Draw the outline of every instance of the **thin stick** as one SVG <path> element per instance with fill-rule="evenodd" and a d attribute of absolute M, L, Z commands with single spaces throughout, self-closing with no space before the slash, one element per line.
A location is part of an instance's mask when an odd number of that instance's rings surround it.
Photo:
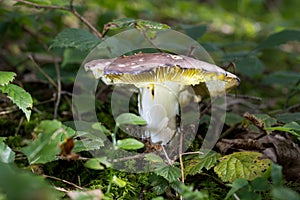
<path fill-rule="evenodd" d="M 74 7 L 73 2 L 75 0 L 70 0 L 70 6 L 68 7 L 53 5 L 41 5 L 36 3 L 30 2 L 26 0 L 15 0 L 15 1 L 29 5 L 34 7 L 38 9 L 44 8 L 47 9 L 55 9 L 67 11 L 71 12 L 74 16 L 75 16 L 89 28 L 94 34 L 94 35 L 103 40 L 104 40 L 104 38 L 100 32 L 90 23 L 82 16 L 80 15 Z"/>
<path fill-rule="evenodd" d="M 73 2 L 75 0 L 70 0 L 70 12 L 71 12 L 81 21 L 91 30 L 94 34 L 95 35 L 99 38 L 103 40 L 104 40 L 104 38 L 102 34 L 91 24 L 81 15 L 80 15 L 74 7 Z"/>
<path fill-rule="evenodd" d="M 61 78 L 59 64 L 58 65 L 57 60 L 56 62 L 53 55 L 53 58 L 56 72 L 57 80 L 57 92 L 55 105 L 54 110 L 54 119 L 58 118 L 57 117 L 57 113 L 61 98 Z"/>
<path fill-rule="evenodd" d="M 34 65 L 38 70 L 39 72 L 43 74 L 48 81 L 56 88 L 58 87 L 57 85 L 51 77 L 37 64 L 31 54 L 27 56 L 29 57 L 28 58 L 32 61 Z"/>
<path fill-rule="evenodd" d="M 46 178 L 49 178 L 55 180 L 60 181 L 64 183 L 68 184 L 78 189 L 83 190 L 85 189 L 71 182 L 67 181 L 66 180 L 51 176 L 47 175 L 42 175 Z"/>
<path fill-rule="evenodd" d="M 184 167 L 182 159 L 182 154 L 183 138 L 183 131 L 180 131 L 180 138 L 179 153 L 179 157 L 181 172 L 181 180 L 183 184 L 185 180 L 184 175 Z"/>

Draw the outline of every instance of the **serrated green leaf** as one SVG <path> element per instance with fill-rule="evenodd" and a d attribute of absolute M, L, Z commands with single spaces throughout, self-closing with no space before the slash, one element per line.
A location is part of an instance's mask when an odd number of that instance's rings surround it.
<path fill-rule="evenodd" d="M 167 165 L 167 166 L 162 167 L 156 170 L 155 169 L 155 174 L 156 174 L 163 177 L 170 182 L 172 182 L 178 179 L 181 175 L 181 170 L 179 168 L 172 166 Z"/>
<path fill-rule="evenodd" d="M 61 48 L 75 48 L 82 51 L 88 51 L 92 49 L 102 41 L 87 30 L 80 29 L 68 28 L 69 29 L 65 29 L 56 36 L 50 48 L 56 48 L 54 47 Z"/>
<path fill-rule="evenodd" d="M 118 140 L 117 142 L 117 146 L 122 149 L 127 150 L 136 150 L 144 147 L 144 144 L 141 142 L 133 138 L 128 138 L 126 139 Z"/>
<path fill-rule="evenodd" d="M 194 175 L 198 173 L 201 173 L 203 168 L 207 169 L 208 170 L 216 164 L 221 155 L 213 151 L 211 151 L 204 155 L 198 155 L 193 157 L 189 160 L 188 160 L 184 163 L 185 165 L 184 169 L 185 173 L 185 175 Z"/>
<path fill-rule="evenodd" d="M 261 75 L 264 70 L 264 64 L 256 57 L 244 57 L 240 59 L 239 59 L 235 62 L 237 69 L 237 71 L 246 76 L 252 78 L 258 75 Z"/>
<path fill-rule="evenodd" d="M 41 164 L 56 160 L 57 160 L 57 156 L 60 152 L 60 148 L 59 145 L 63 142 L 65 138 L 68 138 L 74 135 L 74 131 L 68 131 L 63 128 L 62 123 L 56 120 L 45 120 L 40 123 L 33 131 L 37 134 L 37 138 L 31 142 L 25 147 L 20 150 L 26 155 L 28 160 L 30 164 Z"/>
<path fill-rule="evenodd" d="M 12 72 L 0 71 L 0 86 L 3 86 L 8 84 L 15 79 L 16 73 Z"/>
<path fill-rule="evenodd" d="M 9 85 L 1 86 L 0 85 L 0 90 L 4 93 L 6 93 L 13 103 L 15 103 L 18 107 L 20 109 L 24 112 L 25 115 L 27 120 L 29 121 L 31 113 L 31 110 L 33 102 L 31 95 L 22 88 L 16 85 L 12 84 L 7 84 Z"/>
<path fill-rule="evenodd" d="M 84 165 L 85 167 L 96 170 L 103 170 L 104 168 L 100 163 L 100 161 L 96 158 L 91 158 L 93 159 L 89 159 Z"/>
<path fill-rule="evenodd" d="M 283 30 L 283 31 L 276 33 L 275 33 L 271 35 L 265 40 L 258 45 L 255 49 L 256 50 L 260 50 L 266 48 L 271 48 L 275 46 L 283 44 L 289 41 L 300 41 L 300 31 L 296 30 Z"/>
<path fill-rule="evenodd" d="M 120 115 L 119 115 L 116 120 L 117 126 L 124 125 L 124 124 L 133 125 L 146 125 L 147 123 L 143 118 L 134 114 L 130 113 L 124 113 Z"/>
<path fill-rule="evenodd" d="M 260 159 L 261 156 L 262 158 L 262 154 L 255 152 L 237 152 L 220 158 L 220 163 L 217 164 L 214 168 L 214 170 L 219 177 L 220 177 L 222 181 L 227 182 L 232 182 L 236 179 L 239 178 L 243 178 L 247 180 L 252 180 L 263 175 L 266 170 L 270 167 L 271 161 L 268 159 Z"/>
<path fill-rule="evenodd" d="M 4 143 L 4 140 L 5 138 L 0 137 L 0 162 L 5 163 L 13 163 L 15 158 L 15 154 L 11 149 L 11 148 Z"/>

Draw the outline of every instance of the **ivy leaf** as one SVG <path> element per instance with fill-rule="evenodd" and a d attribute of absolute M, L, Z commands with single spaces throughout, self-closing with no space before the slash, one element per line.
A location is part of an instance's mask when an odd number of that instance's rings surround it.
<path fill-rule="evenodd" d="M 136 150 L 144 147 L 144 144 L 141 142 L 133 138 L 128 138 L 126 139 L 118 140 L 117 142 L 117 146 L 122 149 L 127 150 Z"/>
<path fill-rule="evenodd" d="M 9 99 L 11 99 L 13 103 L 15 103 L 18 107 L 20 109 L 24 112 L 25 115 L 27 120 L 29 121 L 31 113 L 31 110 L 33 102 L 31 95 L 22 88 L 16 85 L 12 84 L 7 84 L 9 85 L 1 86 L 0 85 L 0 89 L 3 93 L 7 93 Z"/>
<path fill-rule="evenodd" d="M 65 29 L 56 36 L 50 48 L 56 48 L 54 47 L 61 48 L 69 48 L 69 47 L 78 49 L 82 51 L 88 51 L 92 49 L 102 41 L 87 30 L 71 28 L 66 28 L 68 29 Z"/>
<path fill-rule="evenodd" d="M 13 163 L 15 158 L 15 154 L 11 149 L 11 148 L 4 143 L 4 140 L 5 138 L 0 137 L 0 162 L 5 163 Z"/>
<path fill-rule="evenodd" d="M 124 113 L 120 115 L 119 115 L 116 120 L 117 126 L 128 124 L 126 125 L 146 125 L 147 123 L 143 118 L 134 114 L 130 113 Z"/>
<path fill-rule="evenodd" d="M 16 74 L 13 72 L 0 71 L 0 86 L 3 86 L 8 84 L 15 79 Z"/>
<path fill-rule="evenodd" d="M 207 169 L 208 170 L 215 165 L 219 158 L 220 158 L 220 154 L 217 153 L 213 151 L 211 151 L 204 155 L 199 155 L 192 157 L 189 161 L 188 159 L 185 163 L 184 171 L 185 169 L 185 175 L 194 175 L 198 173 L 201 173 L 203 168 Z"/>
<path fill-rule="evenodd" d="M 255 49 L 256 50 L 260 50 L 266 48 L 271 48 L 275 46 L 283 44 L 289 41 L 300 41 L 300 31 L 296 30 L 283 30 L 283 31 L 276 33 L 275 33 L 271 35 L 265 40 L 258 45 Z"/>
<path fill-rule="evenodd" d="M 167 180 L 169 181 L 167 182 L 173 182 L 177 180 L 177 177 L 178 179 L 181 175 L 181 172 L 179 168 L 172 166 L 166 165 L 168 166 L 164 166 L 156 170 L 155 169 L 155 174 L 156 174 L 163 177 Z"/>
<path fill-rule="evenodd" d="M 220 163 L 214 167 L 214 170 L 219 177 L 220 177 L 222 181 L 227 182 L 232 182 L 236 179 L 239 178 L 243 178 L 247 180 L 252 180 L 263 175 L 265 171 L 270 167 L 271 161 L 268 159 L 260 159 L 261 156 L 262 158 L 262 154 L 255 152 L 237 152 L 220 158 Z"/>

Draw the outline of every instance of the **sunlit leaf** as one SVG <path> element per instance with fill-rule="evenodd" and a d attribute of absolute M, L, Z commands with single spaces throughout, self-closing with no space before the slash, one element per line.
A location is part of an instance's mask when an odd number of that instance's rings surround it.
<path fill-rule="evenodd" d="M 239 178 L 243 178 L 247 180 L 252 180 L 263 175 L 264 173 L 269 167 L 271 163 L 272 162 L 268 159 L 260 159 L 262 156 L 262 154 L 255 152 L 237 152 L 220 158 L 220 163 L 216 164 L 218 165 L 214 167 L 214 170 L 219 177 L 220 177 L 222 181 L 227 182 L 232 182 L 236 179 Z"/>
<path fill-rule="evenodd" d="M 120 187 L 125 187 L 127 183 L 125 183 L 127 182 L 123 180 L 114 175 L 112 179 L 113 183 L 114 183 Z"/>
<path fill-rule="evenodd" d="M 75 48 L 82 51 L 88 51 L 92 49 L 102 41 L 87 30 L 80 29 L 68 28 L 66 29 L 65 29 L 56 36 L 51 46 L 49 47 L 54 48 L 69 48 L 67 47 Z"/>
<path fill-rule="evenodd" d="M 14 72 L 12 72 L 0 71 L 0 86 L 2 86 L 6 85 L 12 81 L 13 81 L 16 75 Z"/>
<path fill-rule="evenodd" d="M 161 176 L 168 180 L 170 182 L 172 182 L 176 180 L 181 176 L 181 172 L 180 169 L 174 166 L 170 166 L 168 165 L 163 167 L 162 167 L 156 170 L 155 171 L 156 174 Z"/>
<path fill-rule="evenodd" d="M 66 194 L 69 196 L 71 200 L 101 200 L 103 198 L 103 194 L 101 190 L 99 189 L 95 189 L 97 190 L 80 191 L 70 191 Z"/>
<path fill-rule="evenodd" d="M 23 111 L 25 115 L 27 120 L 29 121 L 31 113 L 31 110 L 33 102 L 31 95 L 22 88 L 16 85 L 12 84 L 7 84 L 9 85 L 1 86 L 0 85 L 0 90 L 4 93 L 8 94 L 7 95 L 12 101 L 14 103 L 18 106 L 18 108 L 22 110 Z"/>
<path fill-rule="evenodd" d="M 194 175 L 198 173 L 201 173 L 203 168 L 207 169 L 208 170 L 215 165 L 219 158 L 220 158 L 220 154 L 217 153 L 213 151 L 211 151 L 204 155 L 198 155 L 193 157 L 185 162 L 185 168 L 184 166 L 185 174 L 186 175 Z"/>
<path fill-rule="evenodd" d="M 104 168 L 100 163 L 100 161 L 96 158 L 91 158 L 93 159 L 89 159 L 84 165 L 85 167 L 96 170 L 103 170 Z"/>
<path fill-rule="evenodd" d="M 123 125 L 123 124 L 140 125 L 146 125 L 147 123 L 143 118 L 134 114 L 130 113 L 124 113 L 120 115 L 119 115 L 116 120 L 117 126 Z"/>
<path fill-rule="evenodd" d="M 5 138 L 0 137 L 0 162 L 5 163 L 13 163 L 15 158 L 15 154 L 11 149 L 11 148 L 4 143 L 4 140 Z"/>
<path fill-rule="evenodd" d="M 118 140 L 117 142 L 117 146 L 122 149 L 127 150 L 136 150 L 144 147 L 144 144 L 141 142 L 133 138 L 128 138 L 126 139 Z"/>
<path fill-rule="evenodd" d="M 40 123 L 35 129 L 34 131 L 38 138 L 31 142 L 25 147 L 20 150 L 26 155 L 28 160 L 30 164 L 35 164 L 39 163 L 40 164 L 46 163 L 57 159 L 57 155 L 59 155 L 60 151 L 59 145 L 67 138 L 71 137 L 74 133 L 74 131 L 70 131 L 65 130 L 60 122 L 56 120 L 45 120 Z"/>

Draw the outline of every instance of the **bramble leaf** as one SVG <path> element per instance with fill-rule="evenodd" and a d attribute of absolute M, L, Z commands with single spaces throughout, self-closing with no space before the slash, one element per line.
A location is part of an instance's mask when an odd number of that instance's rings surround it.
<path fill-rule="evenodd" d="M 15 103 L 18 107 L 20 109 L 23 111 L 28 121 L 29 121 L 31 113 L 31 110 L 33 102 L 31 95 L 22 88 L 16 85 L 12 84 L 7 84 L 9 85 L 1 86 L 0 85 L 0 90 L 4 93 L 6 93 L 9 99 L 11 99 L 13 103 Z"/>
<path fill-rule="evenodd" d="M 220 154 L 217 153 L 213 151 L 211 151 L 204 155 L 199 155 L 192 157 L 189 161 L 188 159 L 185 163 L 184 171 L 185 169 L 185 175 L 194 175 L 198 173 L 201 173 L 203 168 L 207 169 L 208 170 L 212 167 L 213 167 L 220 157 Z"/>
<path fill-rule="evenodd" d="M 16 75 L 14 72 L 12 72 L 0 71 L 0 86 L 3 86 L 8 84 L 12 81 L 13 81 Z"/>
<path fill-rule="evenodd" d="M 87 30 L 80 29 L 68 28 L 69 29 L 65 29 L 56 36 L 50 48 L 56 48 L 54 47 L 61 48 L 69 48 L 69 47 L 78 49 L 82 51 L 88 51 L 92 49 L 102 41 Z"/>
<path fill-rule="evenodd" d="M 268 159 L 261 159 L 259 158 L 263 155 L 262 154 L 255 152 L 237 152 L 220 158 L 220 163 L 217 164 L 214 168 L 214 170 L 219 177 L 220 177 L 222 181 L 227 182 L 232 182 L 236 179 L 239 178 L 243 178 L 247 180 L 252 180 L 263 175 L 266 170 L 270 167 L 271 161 Z"/>

